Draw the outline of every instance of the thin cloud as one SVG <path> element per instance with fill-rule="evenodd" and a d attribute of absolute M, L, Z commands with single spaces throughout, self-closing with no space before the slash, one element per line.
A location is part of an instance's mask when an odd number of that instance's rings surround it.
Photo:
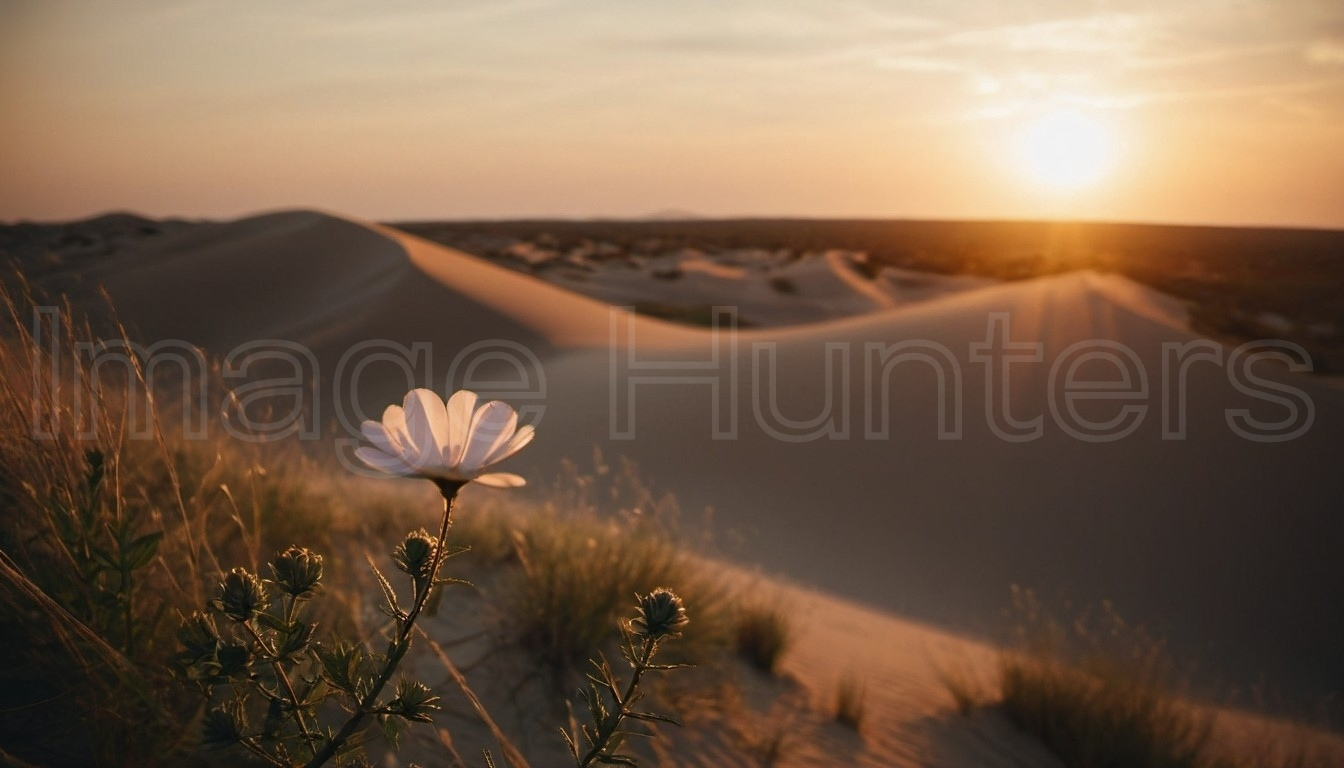
<path fill-rule="evenodd" d="M 1307 60 L 1317 65 L 1337 66 L 1344 65 L 1344 40 L 1320 40 L 1309 45 L 1305 52 Z"/>
<path fill-rule="evenodd" d="M 1173 55 L 1139 56 L 1123 62 L 1126 68 L 1138 70 L 1166 70 L 1225 63 L 1230 61 L 1281 54 L 1298 48 L 1299 44 L 1295 42 L 1275 42 L 1268 43 L 1185 52 Z"/>

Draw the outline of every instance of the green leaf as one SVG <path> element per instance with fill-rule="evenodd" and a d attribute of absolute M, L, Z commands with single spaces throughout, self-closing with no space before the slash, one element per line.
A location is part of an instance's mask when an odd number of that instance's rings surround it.
<path fill-rule="evenodd" d="M 398 686 L 395 697 L 388 707 L 393 713 L 409 721 L 423 722 L 428 723 L 432 722 L 432 712 L 440 709 L 440 697 L 436 695 L 423 683 L 403 677 Z"/>
<path fill-rule="evenodd" d="M 645 721 L 653 721 L 664 722 L 679 726 L 683 723 L 671 717 L 650 712 L 630 712 L 627 716 L 633 719 Z"/>
<path fill-rule="evenodd" d="M 268 707 L 267 713 L 262 725 L 261 730 L 263 737 L 269 738 L 273 738 L 277 735 L 284 721 L 284 709 L 278 699 L 272 699 Z"/>
<path fill-rule="evenodd" d="M 268 629 L 283 634 L 290 632 L 292 627 L 281 618 L 271 614 L 263 612 L 258 614 L 257 618 L 258 622 Z"/>
<path fill-rule="evenodd" d="M 361 654 L 357 647 L 338 642 L 332 649 L 319 645 L 313 646 L 313 651 L 321 666 L 323 675 L 331 685 L 348 694 L 355 695 L 357 684 L 356 678 Z"/>
<path fill-rule="evenodd" d="M 377 720 L 384 736 L 395 751 L 398 746 L 398 742 L 402 726 L 401 722 L 397 717 L 386 715 L 378 715 Z"/>
<path fill-rule="evenodd" d="M 101 485 L 104 476 L 105 464 L 103 452 L 96 448 L 92 448 L 85 451 L 85 460 L 88 467 L 85 480 L 86 486 L 90 493 L 96 492 Z"/>
<path fill-rule="evenodd" d="M 558 728 L 558 730 L 562 736 L 572 756 L 577 760 L 579 757 L 579 749 L 570 733 L 564 728 Z"/>
<path fill-rule="evenodd" d="M 320 678 L 311 682 L 311 687 L 302 697 L 302 705 L 306 707 L 310 707 L 320 703 L 329 694 L 331 686 L 326 679 Z"/>
<path fill-rule="evenodd" d="M 111 554 L 99 548 L 91 548 L 90 555 L 95 564 L 98 566 L 98 570 L 120 571 L 120 567 L 116 561 L 112 558 Z"/>
<path fill-rule="evenodd" d="M 300 622 L 296 622 L 287 632 L 282 633 L 283 641 L 277 649 L 278 659 L 285 660 L 298 655 L 308 648 L 317 625 Z"/>
<path fill-rule="evenodd" d="M 164 531 L 157 531 L 136 539 L 129 544 L 123 551 L 122 555 L 125 566 L 130 570 L 136 570 L 145 566 L 152 560 L 164 535 Z"/>
<path fill-rule="evenodd" d="M 400 607 L 396 594 L 390 583 L 378 568 L 371 557 L 366 554 L 366 557 L 383 593 L 388 608 L 394 617 L 401 619 L 406 616 Z"/>

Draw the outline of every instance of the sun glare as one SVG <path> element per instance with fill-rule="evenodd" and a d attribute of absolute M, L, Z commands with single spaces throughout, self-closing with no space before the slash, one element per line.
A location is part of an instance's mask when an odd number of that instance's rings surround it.
<path fill-rule="evenodd" d="M 1043 116 L 1027 127 L 1021 138 L 1021 153 L 1026 172 L 1035 181 L 1054 188 L 1073 189 L 1093 184 L 1102 178 L 1110 168 L 1112 157 L 1112 142 L 1108 130 L 1096 120 L 1074 111 L 1058 111 Z"/>

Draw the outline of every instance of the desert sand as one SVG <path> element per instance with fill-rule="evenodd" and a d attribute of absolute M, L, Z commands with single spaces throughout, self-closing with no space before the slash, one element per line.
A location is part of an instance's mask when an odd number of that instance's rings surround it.
<path fill-rule="evenodd" d="M 774 327 L 743 329 L 698 383 L 637 384 L 634 389 L 634 439 L 612 439 L 609 393 L 613 364 L 624 392 L 628 363 L 706 361 L 716 348 L 712 331 L 613 313 L 607 303 L 376 224 L 313 211 L 288 211 L 172 232 L 105 257 L 82 274 L 85 285 L 105 285 L 132 334 L 144 341 L 179 338 L 218 354 L 256 339 L 283 339 L 310 347 L 321 370 L 326 399 L 342 353 L 368 338 L 433 345 L 428 385 L 442 391 L 464 383 L 444 381 L 456 353 L 474 343 L 506 339 L 534 352 L 544 374 L 544 401 L 535 445 L 505 468 L 525 474 L 550 472 L 559 459 L 599 448 L 609 455 L 629 457 L 691 512 L 712 506 L 718 526 L 741 537 L 740 559 L 834 596 L 812 598 L 830 612 L 788 667 L 812 690 L 829 690 L 838 671 L 812 662 L 846 643 L 871 645 L 845 652 L 882 658 L 879 710 L 886 725 L 854 748 L 879 750 L 856 765 L 1040 764 L 988 761 L 963 734 L 948 742 L 940 719 L 950 705 L 920 648 L 959 643 L 982 661 L 990 651 L 962 637 L 992 632 L 1013 583 L 1086 606 L 1104 599 L 1170 638 L 1174 653 L 1199 657 L 1209 680 L 1243 686 L 1262 679 L 1293 703 L 1344 690 L 1344 560 L 1344 523 L 1338 516 L 1344 483 L 1337 461 L 1344 452 L 1344 392 L 1264 362 L 1258 374 L 1304 393 L 1314 405 L 1314 426 L 1295 440 L 1270 444 L 1243 439 L 1230 431 L 1225 411 L 1244 408 L 1265 422 L 1283 418 L 1282 407 L 1237 390 L 1222 364 L 1194 363 L 1186 375 L 1187 438 L 1163 440 L 1163 343 L 1194 341 L 1181 303 L 1120 276 L 1081 272 L 1012 283 L 969 282 L 895 300 L 893 290 L 918 288 L 918 277 L 895 275 L 873 284 L 830 259 L 810 261 L 793 279 L 811 307 L 830 306 L 835 319 L 817 320 L 779 308 Z M 1148 412 L 1134 434 L 1109 444 L 1080 441 L 1058 426 L 1047 401 L 1051 366 L 1072 344 L 1092 339 L 1123 343 L 1146 372 Z M 899 364 L 876 389 L 891 394 L 885 439 L 865 439 L 865 344 L 934 341 L 955 357 L 963 390 L 960 439 L 937 439 L 941 416 L 956 422 L 930 366 L 918 361 Z M 1042 437 L 1027 443 L 1001 440 L 988 423 L 985 364 L 972 358 L 997 313 L 1006 313 L 1013 342 L 1042 342 L 1042 362 L 1013 364 L 1006 407 L 1018 421 L 1042 417 Z M 847 436 L 792 443 L 771 434 L 762 345 L 775 350 L 778 414 L 799 421 L 818 415 L 827 399 L 827 344 L 849 345 L 849 376 L 835 380 L 832 395 L 851 404 Z M 404 376 L 371 364 L 352 398 L 371 416 L 406 391 Z M 724 268 L 694 271 L 729 303 L 733 280 L 758 308 L 793 298 L 745 286 L 749 277 Z M 1079 410 L 1103 421 L 1118 410 L 1114 403 L 1083 403 Z M 1082 378 L 1114 378 L 1115 369 L 1082 365 Z M 734 439 L 714 439 L 715 424 L 734 426 Z M 477 376 L 507 376 L 508 369 L 483 366 Z M 994 744 L 1013 738 L 988 724 Z M 675 298 L 679 281 L 665 282 L 666 298 Z"/>

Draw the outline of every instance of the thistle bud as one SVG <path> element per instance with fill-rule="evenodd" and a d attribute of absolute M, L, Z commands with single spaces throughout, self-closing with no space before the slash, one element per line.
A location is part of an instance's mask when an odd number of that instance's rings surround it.
<path fill-rule="evenodd" d="M 246 644 L 236 641 L 231 641 L 220 645 L 216 657 L 216 675 L 225 678 L 242 678 L 248 675 L 254 659 L 251 649 Z"/>
<path fill-rule="evenodd" d="M 285 550 L 276 554 L 270 565 L 275 578 L 275 582 L 283 592 L 297 599 L 309 597 L 314 594 L 323 574 L 323 557 L 303 547 L 291 546 Z"/>
<path fill-rule="evenodd" d="M 434 549 L 438 546 L 438 539 L 423 528 L 407 535 L 404 541 L 398 545 L 393 555 L 394 562 L 399 569 L 417 579 L 428 578 Z"/>
<path fill-rule="evenodd" d="M 175 658 L 188 679 L 202 682 L 215 680 L 219 673 L 219 664 L 216 655 L 220 647 L 220 639 L 213 621 L 209 616 L 196 612 L 182 622 L 177 632 L 177 638 L 183 649 L 176 654 Z"/>
<path fill-rule="evenodd" d="M 689 622 L 682 599 L 669 589 L 659 587 L 646 596 L 640 598 L 637 607 L 638 616 L 631 621 L 635 634 L 655 639 L 671 636 L 678 636 L 680 628 Z"/>
<path fill-rule="evenodd" d="M 203 744 L 208 748 L 218 749 L 230 746 L 242 740 L 242 730 L 246 727 L 244 715 L 240 708 L 227 705 L 209 710 L 205 716 L 203 726 Z"/>
<path fill-rule="evenodd" d="M 233 568 L 219 585 L 218 596 L 211 601 L 211 606 L 233 621 L 245 622 L 255 617 L 267 601 L 264 585 L 258 577 L 241 568 Z"/>
<path fill-rule="evenodd" d="M 219 637 L 214 622 L 209 616 L 196 612 L 182 622 L 177 633 L 177 638 L 188 654 L 193 658 L 206 658 L 214 655 L 219 643 Z"/>
<path fill-rule="evenodd" d="M 422 683 L 403 677 L 398 686 L 395 697 L 389 705 L 389 709 L 406 720 L 427 723 L 432 722 L 432 713 L 441 709 L 440 703 L 441 699 Z"/>

